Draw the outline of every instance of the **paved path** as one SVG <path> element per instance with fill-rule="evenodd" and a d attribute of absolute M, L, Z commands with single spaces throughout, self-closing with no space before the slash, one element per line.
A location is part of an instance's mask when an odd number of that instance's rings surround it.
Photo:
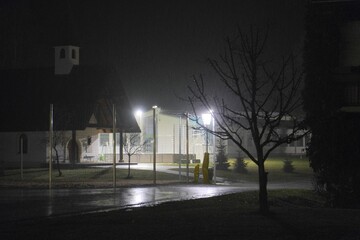
<path fill-rule="evenodd" d="M 188 174 L 187 172 L 185 167 L 182 165 L 181 169 L 179 171 L 178 166 L 156 165 L 156 171 L 172 174 L 180 176 L 181 174 L 181 178 L 182 180 L 186 180 L 187 174 L 189 175 L 190 178 L 193 178 L 194 174 L 190 172 Z M 152 170 L 153 168 L 153 164 L 151 163 L 142 163 L 140 164 L 133 165 L 132 164 L 131 169 L 148 170 Z M 217 184 L 218 183 L 224 183 L 226 180 L 222 178 L 218 177 L 216 177 Z M 122 168 L 126 169 L 129 167 L 126 165 L 118 165 L 117 168 Z M 202 178 L 202 174 L 200 174 L 200 178 Z"/>

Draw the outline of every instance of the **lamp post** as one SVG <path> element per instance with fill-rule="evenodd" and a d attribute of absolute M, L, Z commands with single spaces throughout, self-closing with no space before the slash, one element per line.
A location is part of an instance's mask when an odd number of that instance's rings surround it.
<path fill-rule="evenodd" d="M 50 147 L 49 152 L 50 152 L 49 161 L 49 190 L 53 189 L 52 188 L 52 154 L 53 136 L 53 132 L 54 114 L 54 109 L 53 104 L 50 104 L 50 109 L 49 124 L 49 143 Z"/>
<path fill-rule="evenodd" d="M 156 112 L 157 106 L 155 105 L 151 108 L 153 108 L 153 183 L 156 184 L 156 141 Z"/>
<path fill-rule="evenodd" d="M 188 113 L 185 113 L 186 119 L 186 170 L 187 182 L 189 182 L 189 159 L 190 161 L 189 156 L 189 122 Z"/>
<path fill-rule="evenodd" d="M 212 116 L 210 116 L 212 115 L 208 113 L 204 113 L 203 115 L 202 113 L 202 117 L 203 123 L 205 126 L 206 127 L 210 125 Z M 208 131 L 206 131 L 206 151 L 208 154 Z"/>
<path fill-rule="evenodd" d="M 114 103 L 113 105 L 113 185 L 114 191 L 116 188 L 116 107 Z"/>
<path fill-rule="evenodd" d="M 214 180 L 214 184 L 216 184 L 216 148 L 215 135 L 214 133 L 213 135 L 213 155 L 214 169 L 213 176 Z M 215 131 L 215 120 L 212 114 L 212 128 L 213 134 Z"/>
<path fill-rule="evenodd" d="M 181 169 L 182 153 L 181 143 L 182 137 L 182 117 L 180 114 L 179 119 L 179 130 L 178 128 L 179 134 L 179 181 L 181 181 Z"/>
<path fill-rule="evenodd" d="M 23 162 L 24 146 L 24 135 L 20 135 L 20 166 L 21 176 L 21 180 L 23 180 Z"/>
<path fill-rule="evenodd" d="M 210 113 L 206 113 L 202 114 L 202 119 L 205 126 L 206 127 L 210 126 L 211 122 L 212 124 L 212 132 L 216 131 L 215 130 L 215 121 L 213 115 L 213 113 L 210 109 Z M 215 135 L 213 135 L 213 158 L 214 170 L 213 175 L 215 185 L 216 183 L 216 164 L 215 147 Z M 208 131 L 206 131 L 206 152 L 208 152 L 208 145 L 209 140 L 208 135 Z"/>

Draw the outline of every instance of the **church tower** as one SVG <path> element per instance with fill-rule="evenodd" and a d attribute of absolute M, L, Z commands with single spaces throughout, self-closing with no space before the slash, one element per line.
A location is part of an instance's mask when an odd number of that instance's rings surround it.
<path fill-rule="evenodd" d="M 66 75 L 71 73 L 73 67 L 79 65 L 79 34 L 77 26 L 77 21 L 76 17 L 75 12 L 69 0 L 66 0 L 56 4 L 57 10 L 56 12 L 57 16 L 54 21 L 57 23 L 53 27 L 53 31 L 56 31 L 54 35 L 57 39 L 54 39 L 54 67 L 55 65 L 54 71 L 55 75 Z"/>
<path fill-rule="evenodd" d="M 55 75 L 63 75 L 70 74 L 72 69 L 74 65 L 79 65 L 79 46 L 65 45 L 63 46 L 57 46 L 53 49 L 55 49 Z"/>

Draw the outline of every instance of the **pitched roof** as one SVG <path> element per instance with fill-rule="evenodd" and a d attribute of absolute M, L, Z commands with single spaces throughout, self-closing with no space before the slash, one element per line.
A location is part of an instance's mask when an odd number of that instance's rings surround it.
<path fill-rule="evenodd" d="M 126 132 L 136 132 L 140 131 L 132 111 L 121 81 L 118 77 L 115 68 L 102 66 L 88 66 L 80 65 L 74 67 L 69 75 L 54 75 L 54 68 L 14 69 L 0 70 L 0 88 L 2 92 L 0 95 L 0 114 L 1 118 L 0 131 L 45 131 L 49 129 L 50 104 L 54 104 L 54 130 L 82 130 L 88 127 L 93 127 L 105 129 L 112 129 L 112 107 L 115 103 L 117 115 L 117 128 Z"/>

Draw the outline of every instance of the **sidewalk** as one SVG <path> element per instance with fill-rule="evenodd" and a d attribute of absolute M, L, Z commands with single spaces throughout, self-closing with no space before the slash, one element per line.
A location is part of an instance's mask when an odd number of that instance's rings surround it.
<path fill-rule="evenodd" d="M 177 170 L 174 169 L 179 167 L 177 166 L 176 166 L 156 165 L 156 171 L 177 175 L 181 175 L 181 180 L 186 181 L 186 177 L 189 176 L 189 178 L 194 178 L 194 174 L 191 172 L 187 173 L 187 168 L 182 166 L 180 172 L 178 168 Z M 139 163 L 136 165 L 131 165 L 131 169 L 148 170 L 153 170 L 153 164 L 151 163 Z M 216 183 L 219 184 L 217 183 L 223 184 L 227 182 L 226 179 L 220 177 L 216 177 Z M 116 167 L 119 168 L 127 169 L 127 165 L 120 165 Z M 202 179 L 202 173 L 200 172 L 199 178 Z M 194 167 L 189 167 L 192 168 Z"/>

